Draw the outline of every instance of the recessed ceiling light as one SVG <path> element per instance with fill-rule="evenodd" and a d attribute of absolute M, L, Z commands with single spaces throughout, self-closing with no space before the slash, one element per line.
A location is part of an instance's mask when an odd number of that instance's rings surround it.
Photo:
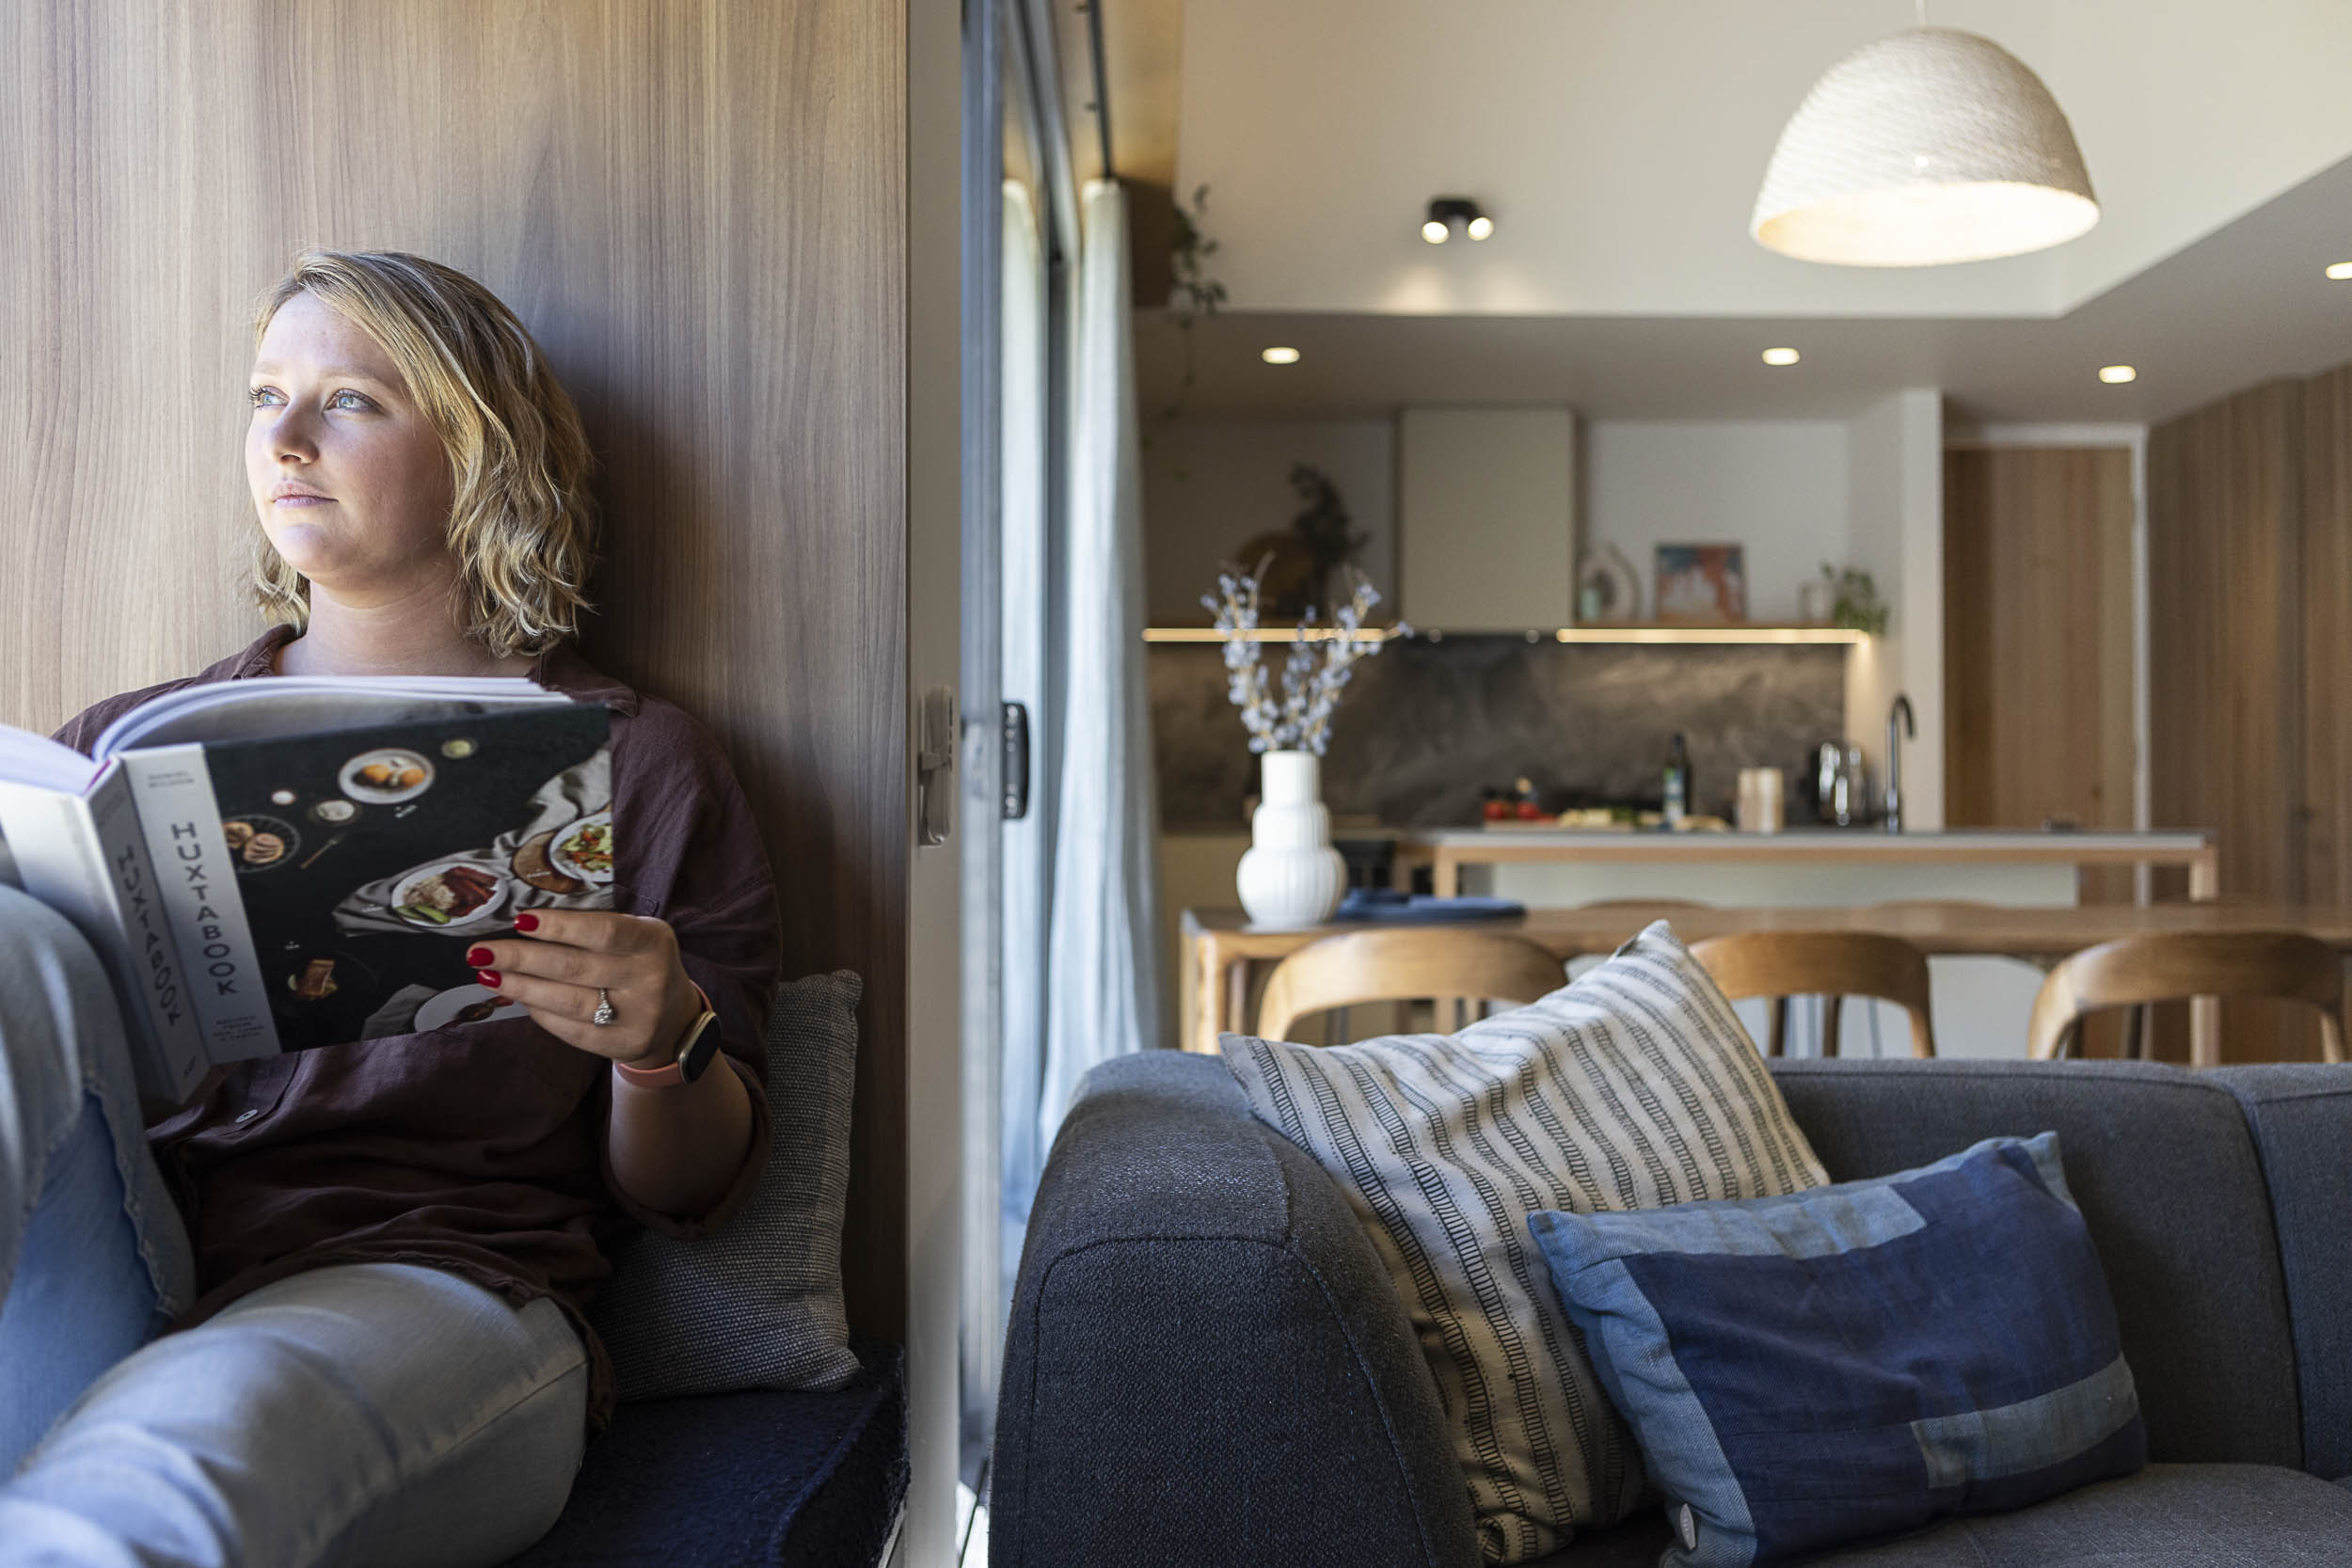
<path fill-rule="evenodd" d="M 2129 383 L 2135 380 L 2137 372 L 2135 367 L 2128 365 L 2108 365 L 2101 368 L 2098 372 L 2099 379 L 2104 383 L 2114 385 Z"/>
<path fill-rule="evenodd" d="M 1799 351 L 1792 347 L 1781 346 L 1767 348 L 1761 355 L 1763 362 L 1770 366 L 1783 367 L 1798 363 L 1801 357 Z"/>
<path fill-rule="evenodd" d="M 1262 351 L 1262 359 L 1269 365 L 1288 365 L 1297 363 L 1301 357 L 1301 350 L 1292 346 L 1268 346 Z"/>
<path fill-rule="evenodd" d="M 2352 261 L 2332 262 L 2325 270 L 2326 277 L 2331 280 L 2344 280 L 2352 279 Z"/>

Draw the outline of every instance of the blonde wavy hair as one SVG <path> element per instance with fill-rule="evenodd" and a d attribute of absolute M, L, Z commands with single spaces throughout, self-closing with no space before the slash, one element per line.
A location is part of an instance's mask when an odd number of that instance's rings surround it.
<path fill-rule="evenodd" d="M 596 547 L 596 517 L 587 482 L 594 464 L 577 410 L 530 334 L 502 302 L 475 279 L 440 263 L 405 253 L 310 249 L 262 300 L 253 325 L 256 349 L 277 311 L 298 293 L 309 293 L 367 332 L 389 355 L 449 453 L 454 492 L 446 536 L 460 571 L 461 611 L 467 635 L 498 657 L 538 654 L 576 635 Z M 270 618 L 303 628 L 310 614 L 310 583 L 278 554 L 257 524 L 253 565 L 256 602 Z"/>

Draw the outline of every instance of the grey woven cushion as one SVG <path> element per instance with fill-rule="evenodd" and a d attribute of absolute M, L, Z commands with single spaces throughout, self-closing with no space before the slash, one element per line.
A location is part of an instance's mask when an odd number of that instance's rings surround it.
<path fill-rule="evenodd" d="M 622 1400 L 641 1400 L 750 1389 L 829 1390 L 844 1386 L 860 1370 L 848 1346 L 840 1268 L 861 978 L 845 971 L 798 979 L 780 988 L 767 1028 L 767 1091 L 771 1116 L 771 1145 L 766 1167 L 743 1209 L 714 1233 L 687 1242 L 646 1231 L 626 1247 L 589 1316 L 611 1354 Z"/>

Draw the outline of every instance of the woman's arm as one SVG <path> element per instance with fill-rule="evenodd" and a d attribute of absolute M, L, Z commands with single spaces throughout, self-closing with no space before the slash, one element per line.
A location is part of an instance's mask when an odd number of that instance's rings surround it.
<path fill-rule="evenodd" d="M 517 938 L 481 944 L 468 953 L 485 985 L 515 998 L 547 1032 L 583 1051 L 637 1068 L 653 1069 L 674 1060 L 678 1043 L 705 1004 L 681 963 L 675 933 L 663 920 L 612 912 L 549 910 L 517 917 Z M 694 1083 L 654 1087 L 634 1084 L 614 1072 L 608 1153 L 613 1180 L 636 1204 L 684 1219 L 707 1213 L 725 1195 L 748 1155 L 754 1118 L 745 1084 L 722 1054 Z M 612 1000 L 613 1022 L 596 1024 L 601 991 Z"/>

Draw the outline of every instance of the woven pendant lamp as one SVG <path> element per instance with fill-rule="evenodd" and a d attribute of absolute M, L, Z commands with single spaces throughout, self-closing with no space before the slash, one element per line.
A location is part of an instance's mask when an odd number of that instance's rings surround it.
<path fill-rule="evenodd" d="M 1752 217 L 1750 234 L 1764 246 L 1802 260 L 1868 266 L 1923 266 L 2016 255 L 2072 240 L 2095 225 L 2100 212 L 2069 121 L 2042 82 L 2018 59 L 1986 38 L 1952 29 L 1919 28 L 1864 46 L 1824 72 L 1788 122 L 1772 157 Z"/>

